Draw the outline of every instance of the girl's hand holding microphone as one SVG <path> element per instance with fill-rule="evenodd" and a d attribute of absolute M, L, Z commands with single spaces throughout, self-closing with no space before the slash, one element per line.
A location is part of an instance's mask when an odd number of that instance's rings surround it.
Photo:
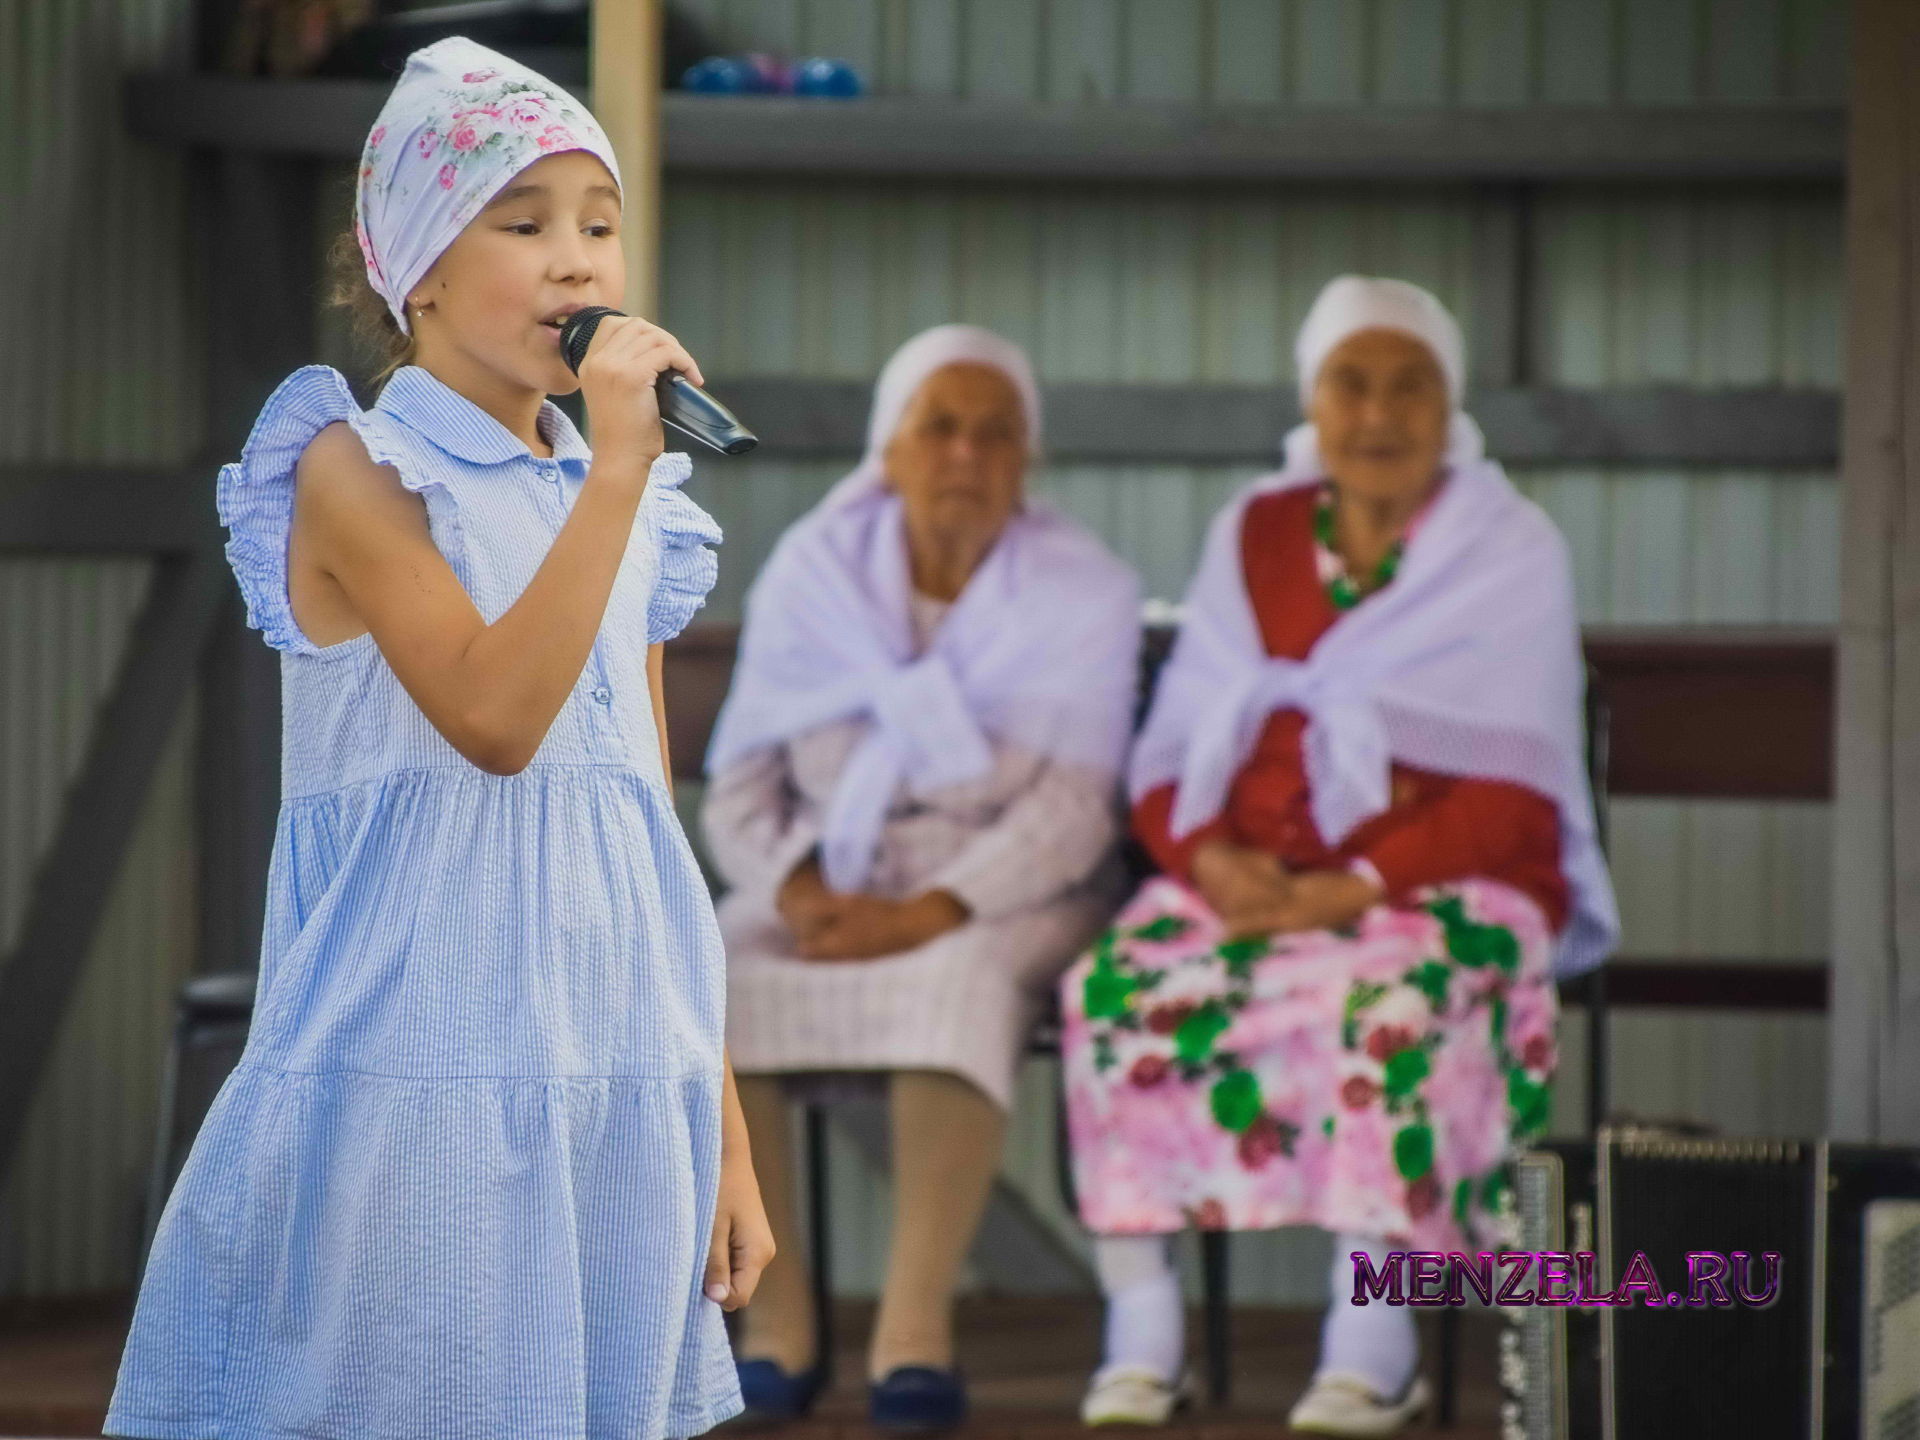
<path fill-rule="evenodd" d="M 697 385 L 705 383 L 696 362 L 672 334 L 640 317 L 611 315 L 601 319 L 577 371 L 591 427 L 594 473 L 605 471 L 643 486 L 652 463 L 666 448 L 656 385 L 663 374 L 676 370 Z"/>

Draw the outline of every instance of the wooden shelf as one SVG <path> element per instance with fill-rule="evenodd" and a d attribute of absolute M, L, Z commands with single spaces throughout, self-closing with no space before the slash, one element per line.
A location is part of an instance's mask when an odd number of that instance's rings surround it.
<path fill-rule="evenodd" d="M 219 547 L 224 538 L 215 514 L 213 485 L 217 462 L 204 468 L 0 463 L 0 554 L 166 555 Z"/>
<path fill-rule="evenodd" d="M 1006 105 L 900 98 L 839 101 L 670 94 L 664 98 L 663 160 L 670 172 L 1062 181 L 1254 183 L 1296 181 L 1839 180 L 1844 166 L 1845 114 L 1836 107 L 1766 107 L 1445 109 L 1221 107 L 1137 103 L 1073 106 Z M 382 82 L 353 80 L 276 81 L 195 74 L 148 74 L 129 78 L 123 100 L 134 133 L 157 140 L 282 156 L 351 158 L 357 155 L 387 88 Z"/>

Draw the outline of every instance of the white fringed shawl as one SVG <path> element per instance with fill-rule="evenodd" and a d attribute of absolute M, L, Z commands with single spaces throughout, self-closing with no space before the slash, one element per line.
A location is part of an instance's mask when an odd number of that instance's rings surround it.
<path fill-rule="evenodd" d="M 1038 397 L 1024 355 L 1009 342 L 971 326 L 941 326 L 906 343 L 880 375 L 864 461 L 783 537 L 750 592 L 732 689 L 718 718 L 707 764 L 713 774 L 754 752 L 836 720 L 863 717 L 874 723 L 838 780 L 824 820 L 821 867 L 830 886 L 841 891 L 861 890 L 869 876 L 888 810 L 902 784 L 922 792 L 983 777 L 993 767 L 992 742 L 1006 741 L 1059 761 L 1120 773 L 1131 726 L 1140 640 L 1138 584 L 1132 572 L 1080 525 L 1031 500 L 1014 515 L 940 624 L 925 653 L 914 658 L 909 608 L 911 585 L 902 503 L 884 484 L 883 452 L 912 396 L 933 371 L 957 361 L 990 364 L 1008 374 L 1021 398 L 1033 446 L 1039 439 Z"/>
<path fill-rule="evenodd" d="M 1441 773 L 1511 781 L 1553 799 L 1561 818 L 1562 866 L 1572 892 L 1573 912 L 1555 964 L 1558 974 L 1579 974 L 1603 961 L 1618 937 L 1617 909 L 1597 837 L 1581 742 L 1583 670 L 1568 555 L 1557 529 L 1481 452 L 1479 432 L 1464 415 L 1456 415 L 1448 459 L 1449 477 L 1410 541 L 1394 581 L 1340 618 L 1303 662 L 1274 658 L 1265 653 L 1245 583 L 1240 545 L 1242 516 L 1256 496 L 1317 482 L 1324 474 L 1310 425 L 1289 435 L 1284 469 L 1251 483 L 1213 521 L 1180 629 L 1131 760 L 1129 781 L 1135 800 L 1168 781 L 1179 782 L 1171 829 L 1186 835 L 1218 814 L 1270 713 L 1297 707 L 1306 713 L 1305 760 L 1315 821 L 1328 844 L 1337 844 L 1362 822 L 1388 808 L 1391 761 Z"/>

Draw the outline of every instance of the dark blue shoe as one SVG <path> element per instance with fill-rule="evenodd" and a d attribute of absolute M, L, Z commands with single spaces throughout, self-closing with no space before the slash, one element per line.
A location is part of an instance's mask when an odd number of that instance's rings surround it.
<path fill-rule="evenodd" d="M 965 1420 L 968 1408 L 965 1388 L 958 1372 L 923 1366 L 901 1366 L 869 1386 L 869 1418 L 874 1426 L 899 1433 L 923 1434 L 953 1429 Z"/>
<path fill-rule="evenodd" d="M 786 1421 L 804 1418 L 810 1411 L 824 1385 L 826 1374 L 824 1363 L 817 1363 L 808 1370 L 790 1374 L 772 1359 L 736 1360 L 736 1371 L 748 1417 L 772 1421 Z"/>

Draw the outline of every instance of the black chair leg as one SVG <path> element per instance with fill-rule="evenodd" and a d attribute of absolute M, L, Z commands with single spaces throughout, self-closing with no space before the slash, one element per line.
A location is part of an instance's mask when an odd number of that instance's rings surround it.
<path fill-rule="evenodd" d="M 1073 1168 L 1070 1128 L 1067 1114 L 1066 1085 L 1064 1061 L 1056 1067 L 1059 1081 L 1056 1094 L 1055 1131 L 1055 1179 L 1060 1198 L 1068 1213 L 1077 1218 L 1079 1214 Z"/>
<path fill-rule="evenodd" d="M 188 1015 L 177 1013 L 163 1067 L 156 1126 L 144 1208 L 141 1250 L 141 1265 L 143 1270 L 149 1254 L 168 1192 L 177 1118 L 179 1081 L 189 1022 Z"/>
<path fill-rule="evenodd" d="M 1450 1429 L 1455 1424 L 1457 1407 L 1457 1385 L 1459 1366 L 1459 1333 L 1460 1315 L 1457 1307 L 1447 1306 L 1439 1310 L 1438 1379 L 1436 1409 L 1437 1428 Z"/>
<path fill-rule="evenodd" d="M 1604 967 L 1597 967 L 1585 976 L 1586 988 L 1588 1053 L 1588 1132 L 1595 1137 L 1606 1120 L 1610 1100 L 1610 1040 Z"/>
<path fill-rule="evenodd" d="M 813 1299 L 815 1315 L 817 1360 L 831 1384 L 834 1351 L 829 1194 L 829 1157 L 825 1107 L 808 1103 L 804 1108 L 805 1142 L 809 1222 L 811 1227 Z"/>
<path fill-rule="evenodd" d="M 1202 1257 L 1208 1394 L 1212 1405 L 1223 1408 L 1231 1398 L 1231 1325 L 1229 1275 L 1229 1235 L 1224 1230 L 1200 1231 Z"/>

